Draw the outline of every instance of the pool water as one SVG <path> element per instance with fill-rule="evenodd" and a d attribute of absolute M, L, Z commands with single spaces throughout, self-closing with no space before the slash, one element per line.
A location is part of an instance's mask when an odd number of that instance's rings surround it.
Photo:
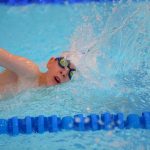
<path fill-rule="evenodd" d="M 78 62 L 77 66 L 78 70 L 72 81 L 64 84 L 52 87 L 32 89 L 22 92 L 16 95 L 0 101 L 0 118 L 8 118 L 15 116 L 22 118 L 27 115 L 34 116 L 42 114 L 48 116 L 55 114 L 59 116 L 74 115 L 80 113 L 86 114 L 95 113 L 102 113 L 108 111 L 112 113 L 122 112 L 126 115 L 130 113 L 135 113 L 140 115 L 143 111 L 149 111 L 150 105 L 150 41 L 150 2 L 140 2 L 138 3 L 129 1 L 125 3 L 121 2 L 117 3 L 98 3 L 66 5 L 32 5 L 17 7 L 19 6 L 0 6 L 0 46 L 6 49 L 11 53 L 28 58 L 37 63 L 42 71 L 46 71 L 46 63 L 51 56 L 58 56 L 64 51 L 69 50 L 77 60 L 74 63 Z M 82 132 L 70 131 L 64 131 L 56 133 L 50 133 L 26 135 L 20 135 L 16 137 L 12 137 L 7 135 L 0 135 L 0 149 L 4 150 L 15 149 L 40 149 L 45 150 L 49 149 L 58 150 L 73 150 L 77 149 L 100 150 L 127 149 L 146 150 L 150 150 L 150 131 L 146 130 L 119 130 L 118 129 L 111 131 Z M 77 57 L 76 53 L 81 55 L 81 57 Z"/>

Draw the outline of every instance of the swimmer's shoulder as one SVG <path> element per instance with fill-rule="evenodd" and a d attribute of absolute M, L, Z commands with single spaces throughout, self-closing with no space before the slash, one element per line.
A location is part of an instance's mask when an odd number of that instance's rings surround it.
<path fill-rule="evenodd" d="M 16 56 L 16 60 L 17 58 L 20 62 L 21 63 L 22 63 L 23 68 L 21 68 L 23 73 L 21 75 L 28 78 L 34 78 L 35 76 L 35 78 L 39 76 L 40 72 L 39 66 L 37 64 L 30 60 L 29 59 L 18 56 Z"/>

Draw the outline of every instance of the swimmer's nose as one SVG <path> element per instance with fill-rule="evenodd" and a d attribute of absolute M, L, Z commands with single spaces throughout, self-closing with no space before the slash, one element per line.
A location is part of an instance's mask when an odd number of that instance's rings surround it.
<path fill-rule="evenodd" d="M 61 76 L 64 78 L 67 76 L 67 71 L 63 70 L 65 71 L 60 71 Z"/>

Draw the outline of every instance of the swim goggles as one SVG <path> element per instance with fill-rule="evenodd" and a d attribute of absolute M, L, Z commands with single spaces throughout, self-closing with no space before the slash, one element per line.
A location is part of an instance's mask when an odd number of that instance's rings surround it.
<path fill-rule="evenodd" d="M 73 75 L 73 72 L 77 70 L 76 69 L 70 68 L 70 61 L 65 59 L 64 57 L 59 57 L 55 59 L 57 60 L 59 65 L 61 68 L 65 68 L 65 67 L 69 68 L 69 72 L 68 74 L 70 81 Z"/>

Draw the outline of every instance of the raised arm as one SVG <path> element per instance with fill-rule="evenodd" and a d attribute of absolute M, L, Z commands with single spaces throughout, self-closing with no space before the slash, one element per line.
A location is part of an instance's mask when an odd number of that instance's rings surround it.
<path fill-rule="evenodd" d="M 38 66 L 31 61 L 25 58 L 18 56 L 16 56 L 1 48 L 0 49 L 0 66 L 1 66 L 16 73 L 18 75 L 24 77 L 36 77 L 39 72 L 39 70 Z"/>

